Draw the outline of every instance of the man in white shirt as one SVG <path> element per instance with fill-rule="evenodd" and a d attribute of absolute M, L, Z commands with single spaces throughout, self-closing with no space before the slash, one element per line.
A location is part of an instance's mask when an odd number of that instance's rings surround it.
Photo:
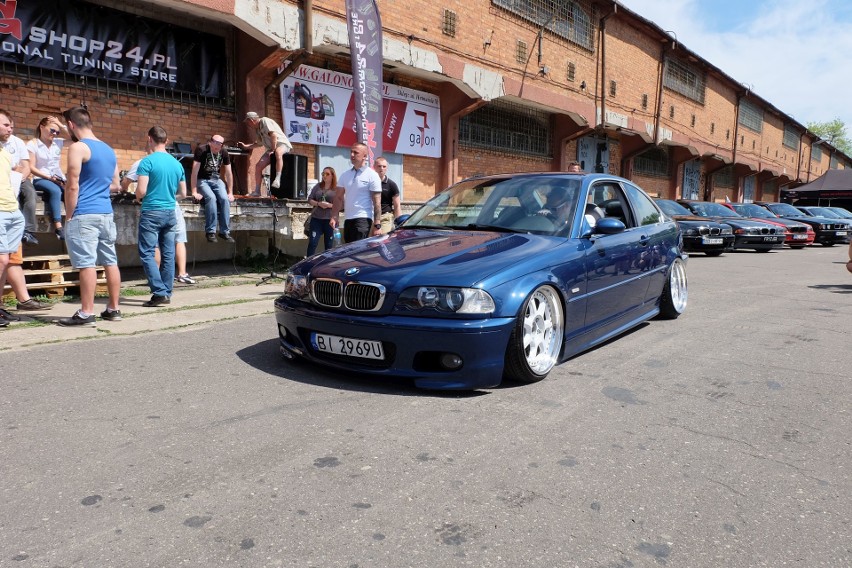
<path fill-rule="evenodd" d="M 357 143 L 351 147 L 350 158 L 353 168 L 342 173 L 339 179 L 339 188 L 335 197 L 330 223 L 333 228 L 338 226 L 340 209 L 346 210 L 346 217 L 343 230 L 343 238 L 346 243 L 357 241 L 371 236 L 381 234 L 381 180 L 377 172 L 367 164 L 368 148 L 365 144 Z"/>
<path fill-rule="evenodd" d="M 11 133 L 7 141 L 0 143 L 11 154 L 12 171 L 20 174 L 21 178 L 17 197 L 20 207 L 25 219 L 25 229 L 21 241 L 26 245 L 37 245 L 38 241 L 34 234 L 37 230 L 36 213 L 37 194 L 30 177 L 29 153 L 23 140 Z M 11 126 L 14 128 L 14 121 Z"/>

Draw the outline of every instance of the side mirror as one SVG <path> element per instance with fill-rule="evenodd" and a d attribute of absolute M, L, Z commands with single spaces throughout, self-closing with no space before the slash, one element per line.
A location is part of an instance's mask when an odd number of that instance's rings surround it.
<path fill-rule="evenodd" d="M 604 218 L 597 221 L 595 228 L 593 229 L 593 233 L 607 235 L 620 233 L 626 230 L 625 224 L 620 220 L 613 218 Z"/>
<path fill-rule="evenodd" d="M 394 228 L 397 228 L 404 224 L 410 217 L 412 215 L 408 214 L 404 214 L 397 217 L 394 221 Z"/>

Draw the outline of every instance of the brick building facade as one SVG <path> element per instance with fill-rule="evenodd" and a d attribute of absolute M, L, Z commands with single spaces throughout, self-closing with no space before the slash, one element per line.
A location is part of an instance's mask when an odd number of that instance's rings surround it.
<path fill-rule="evenodd" d="M 405 202 L 423 202 L 445 186 L 471 175 L 511 171 L 558 170 L 582 156 L 586 170 L 608 171 L 634 180 L 652 194 L 672 198 L 688 196 L 714 200 L 776 199 L 780 188 L 811 181 L 831 167 L 847 168 L 851 159 L 821 141 L 807 129 L 644 18 L 609 0 L 578 0 L 559 4 L 542 0 L 450 0 L 443 2 L 384 0 L 379 3 L 384 37 L 384 82 L 437 95 L 441 102 L 441 157 L 397 156 Z M 153 123 L 164 126 L 173 140 L 200 144 L 214 131 L 223 134 L 229 143 L 251 138 L 240 119 L 250 109 L 283 122 L 278 84 L 300 64 L 349 73 L 348 41 L 341 0 L 127 0 L 95 0 L 102 9 L 154 19 L 218 36 L 226 47 L 226 60 L 220 63 L 230 91 L 215 101 L 184 93 L 138 88 L 65 73 L 47 72 L 4 63 L 0 69 L 0 101 L 16 118 L 17 134 L 29 138 L 39 117 L 85 101 L 95 118 L 97 133 L 117 149 L 121 170 L 143 155 L 145 132 Z M 308 178 L 315 178 L 322 164 L 318 146 L 295 142 L 294 152 L 308 157 Z M 251 167 L 258 153 L 237 163 L 241 193 L 249 189 Z M 546 12 L 558 4 L 561 12 Z"/>

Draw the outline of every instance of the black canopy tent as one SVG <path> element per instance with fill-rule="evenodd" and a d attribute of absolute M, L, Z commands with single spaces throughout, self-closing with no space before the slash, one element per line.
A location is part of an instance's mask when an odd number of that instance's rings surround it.
<path fill-rule="evenodd" d="M 834 205 L 848 208 L 852 201 L 852 169 L 830 169 L 824 174 L 810 183 L 790 189 L 785 189 L 780 192 L 781 200 L 788 203 L 820 205 L 827 206 Z"/>

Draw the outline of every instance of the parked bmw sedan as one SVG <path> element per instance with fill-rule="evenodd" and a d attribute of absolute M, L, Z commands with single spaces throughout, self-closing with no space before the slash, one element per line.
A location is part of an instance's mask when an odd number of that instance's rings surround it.
<path fill-rule="evenodd" d="M 687 200 L 679 200 L 679 202 L 695 214 L 710 218 L 719 222 L 724 222 L 732 227 L 735 236 L 734 249 L 751 249 L 760 252 L 768 252 L 769 250 L 782 248 L 786 237 L 786 232 L 783 227 L 745 218 L 719 203 Z"/>
<path fill-rule="evenodd" d="M 281 353 L 287 359 L 299 358 L 344 371 L 411 379 L 419 387 L 441 389 L 473 389 L 497 386 L 504 378 L 530 383 L 545 378 L 556 364 L 619 335 L 653 317 L 677 318 L 687 306 L 686 260 L 679 229 L 639 187 L 624 179 L 602 174 L 539 173 L 498 175 L 467 179 L 434 196 L 392 233 L 359 241 L 318 254 L 295 264 L 286 275 L 284 293 L 274 301 Z"/>
<path fill-rule="evenodd" d="M 780 217 L 790 219 L 811 225 L 815 233 L 815 241 L 825 246 L 832 246 L 838 243 L 847 243 L 851 227 L 844 220 L 810 216 L 788 203 L 758 201 L 754 203 L 767 209 Z"/>
<path fill-rule="evenodd" d="M 852 221 L 852 212 L 845 208 L 841 207 L 830 206 L 825 208 L 837 214 L 841 218 L 848 221 Z"/>
<path fill-rule="evenodd" d="M 655 201 L 661 210 L 676 221 L 683 234 L 684 248 L 685 252 L 702 252 L 709 256 L 719 256 L 733 247 L 734 241 L 733 230 L 730 225 L 719 223 L 711 219 L 695 215 L 687 208 L 673 200 L 657 199 Z"/>
<path fill-rule="evenodd" d="M 724 205 L 744 217 L 763 222 L 779 224 L 785 227 L 786 233 L 785 243 L 792 248 L 797 249 L 813 244 L 815 238 L 815 234 L 812 228 L 807 224 L 779 217 L 768 210 L 758 205 L 751 203 L 725 203 Z"/>

